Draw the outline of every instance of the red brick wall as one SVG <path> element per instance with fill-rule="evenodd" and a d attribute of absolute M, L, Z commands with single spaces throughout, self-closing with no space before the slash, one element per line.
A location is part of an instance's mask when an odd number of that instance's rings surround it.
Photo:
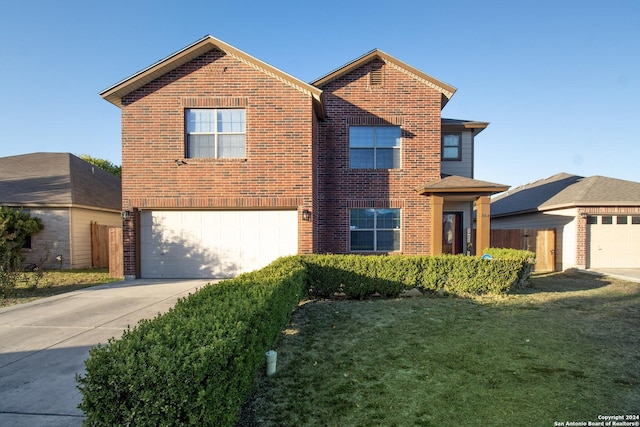
<path fill-rule="evenodd" d="M 311 209 L 313 184 L 312 159 L 315 134 L 311 96 L 230 56 L 214 50 L 145 85 L 124 98 L 122 110 L 122 159 L 123 209 L 269 209 L 278 208 Z M 185 157 L 185 108 L 237 107 L 246 109 L 246 159 L 186 159 L 187 165 L 177 166 L 175 160 Z M 134 222 L 130 222 L 125 229 L 125 275 L 135 275 Z M 299 219 L 299 250 L 303 253 L 313 250 L 313 221 L 306 222 Z"/>
<path fill-rule="evenodd" d="M 349 251 L 349 208 L 392 207 L 402 209 L 402 224 L 401 252 L 407 254 L 430 254 L 429 232 L 430 213 L 427 197 L 417 195 L 416 188 L 425 183 L 440 178 L 441 114 L 441 93 L 390 65 L 382 64 L 383 82 L 382 86 L 370 86 L 369 81 L 370 62 L 322 87 L 328 120 L 319 124 L 320 137 L 318 183 L 319 187 L 318 242 L 320 252 L 345 253 Z M 386 170 L 350 170 L 349 165 L 349 124 L 382 124 L 400 125 L 402 129 L 402 168 Z"/>

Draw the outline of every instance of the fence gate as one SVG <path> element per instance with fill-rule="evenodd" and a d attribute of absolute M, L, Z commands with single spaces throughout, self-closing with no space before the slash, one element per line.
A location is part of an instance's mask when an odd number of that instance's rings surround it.
<path fill-rule="evenodd" d="M 109 266 L 109 226 L 105 225 L 101 225 L 95 222 L 91 222 L 91 244 L 92 266 L 94 268 L 105 268 Z"/>
<path fill-rule="evenodd" d="M 91 224 L 91 243 L 92 267 L 97 268 L 109 268 L 110 277 L 118 278 L 123 277 L 123 247 L 122 228 L 104 225 L 93 222 Z"/>
<path fill-rule="evenodd" d="M 536 253 L 536 262 L 534 272 L 550 272 L 555 271 L 555 229 L 491 229 L 491 247 L 500 248 L 510 248 L 515 249 L 528 250 Z"/>

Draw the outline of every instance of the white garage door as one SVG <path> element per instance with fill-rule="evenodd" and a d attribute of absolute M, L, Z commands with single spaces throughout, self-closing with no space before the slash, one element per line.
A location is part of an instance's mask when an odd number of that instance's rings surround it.
<path fill-rule="evenodd" d="M 588 217 L 588 233 L 587 237 L 588 263 L 588 268 L 640 268 L 640 216 L 631 216 L 602 215 Z"/>
<path fill-rule="evenodd" d="M 141 215 L 141 277 L 146 278 L 225 278 L 263 267 L 280 256 L 296 254 L 298 249 L 298 234 L 297 211 L 143 211 Z"/>

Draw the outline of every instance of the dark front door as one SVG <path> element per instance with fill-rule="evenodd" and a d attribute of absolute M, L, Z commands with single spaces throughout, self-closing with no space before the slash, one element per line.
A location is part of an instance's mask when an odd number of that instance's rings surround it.
<path fill-rule="evenodd" d="M 442 252 L 445 254 L 458 254 L 463 253 L 462 234 L 463 236 L 462 217 L 462 212 L 443 212 L 443 233 Z"/>

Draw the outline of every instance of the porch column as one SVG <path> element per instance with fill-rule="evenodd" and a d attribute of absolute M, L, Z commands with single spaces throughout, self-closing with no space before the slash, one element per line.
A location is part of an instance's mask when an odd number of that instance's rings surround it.
<path fill-rule="evenodd" d="M 431 255 L 437 255 L 442 254 L 443 226 L 443 209 L 444 199 L 442 196 L 432 195 L 430 197 L 431 219 L 430 227 L 431 235 Z"/>
<path fill-rule="evenodd" d="M 490 246 L 490 198 L 487 196 L 481 196 L 476 201 L 476 256 L 482 256 L 484 250 Z"/>

